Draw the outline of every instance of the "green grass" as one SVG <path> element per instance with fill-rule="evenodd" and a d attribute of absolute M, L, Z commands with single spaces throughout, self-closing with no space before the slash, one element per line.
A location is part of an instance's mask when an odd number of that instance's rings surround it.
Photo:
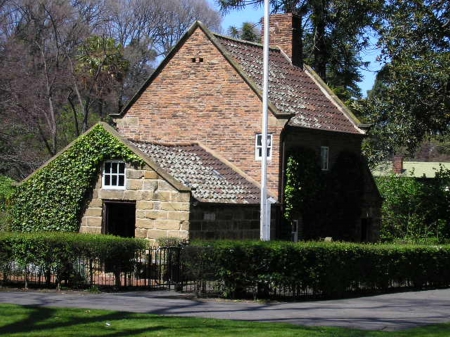
<path fill-rule="evenodd" d="M 0 304 L 0 336 L 93 336 L 209 336 L 231 336 L 235 337 L 254 336 L 269 336 L 330 337 L 381 337 L 385 336 L 396 337 L 413 337 L 450 336 L 450 324 L 442 324 L 401 331 L 391 332 L 367 331 L 327 327 L 307 327 L 276 323 L 261 323 L 211 319 L 170 317 L 164 316 L 97 310 L 22 306 L 7 304 Z"/>

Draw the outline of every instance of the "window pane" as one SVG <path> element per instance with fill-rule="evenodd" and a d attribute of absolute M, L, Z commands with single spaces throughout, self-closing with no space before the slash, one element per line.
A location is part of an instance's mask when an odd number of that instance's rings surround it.
<path fill-rule="evenodd" d="M 111 163 L 106 162 L 105 165 L 105 172 L 107 173 L 111 172 Z"/>
<path fill-rule="evenodd" d="M 123 174 L 125 171 L 125 163 L 119 163 L 119 173 Z"/>
<path fill-rule="evenodd" d="M 117 186 L 117 176 L 113 176 L 111 177 L 112 179 L 111 186 Z"/>
<path fill-rule="evenodd" d="M 257 137 L 257 146 L 262 146 L 262 135 L 258 134 Z"/>
<path fill-rule="evenodd" d="M 105 175 L 104 179 L 105 183 L 105 186 L 109 186 L 110 184 L 110 177 L 109 175 Z"/>
<path fill-rule="evenodd" d="M 125 184 L 125 177 L 122 175 L 120 175 L 119 178 L 119 185 L 117 186 L 124 186 Z"/>
<path fill-rule="evenodd" d="M 117 171 L 118 163 L 111 163 L 112 167 L 112 173 L 117 173 Z"/>

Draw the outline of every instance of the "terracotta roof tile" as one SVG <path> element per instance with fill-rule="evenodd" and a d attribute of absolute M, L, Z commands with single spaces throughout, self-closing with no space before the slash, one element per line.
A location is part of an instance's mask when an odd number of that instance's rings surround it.
<path fill-rule="evenodd" d="M 304 69 L 292 65 L 290 61 L 279 49 L 270 48 L 269 75 L 269 100 L 276 108 L 280 114 L 293 115 L 289 123 L 293 126 L 324 130 L 359 134 L 363 133 L 350 119 L 320 88 L 310 75 Z M 224 49 L 240 67 L 245 75 L 257 86 L 258 90 L 262 93 L 263 69 L 263 47 L 258 44 L 233 39 L 215 34 L 216 39 Z"/>
<path fill-rule="evenodd" d="M 129 141 L 135 146 L 147 155 L 163 169 L 184 185 L 191 188 L 193 196 L 198 200 L 202 202 L 223 203 L 254 204 L 258 204 L 260 197 L 260 191 L 258 187 L 246 179 L 230 167 L 197 144 L 183 145 L 165 145 L 152 143 Z"/>

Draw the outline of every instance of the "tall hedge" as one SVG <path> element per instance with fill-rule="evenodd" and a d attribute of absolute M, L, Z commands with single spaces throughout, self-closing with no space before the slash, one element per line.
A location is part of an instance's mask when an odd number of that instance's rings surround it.
<path fill-rule="evenodd" d="M 318 297 L 333 298 L 346 296 L 353 293 L 384 292 L 392 288 L 406 287 L 420 289 L 427 287 L 450 287 L 450 246 L 388 245 L 378 245 L 343 243 L 305 242 L 307 243 L 266 242 L 217 241 L 219 242 L 198 242 L 183 249 L 182 261 L 192 274 L 205 280 L 217 281 L 223 296 L 239 298 L 249 294 L 258 297 L 272 297 L 285 291 L 290 291 L 293 297 L 302 297 L 307 292 Z"/>
<path fill-rule="evenodd" d="M 73 232 L 78 231 L 84 206 L 90 190 L 94 186 L 103 162 L 109 159 L 120 159 L 135 165 L 142 165 L 143 161 L 122 142 L 106 129 L 106 125 L 100 123 L 78 138 L 66 149 L 43 167 L 36 172 L 19 186 L 13 198 L 12 217 L 12 230 L 23 232 L 50 231 L 58 231 Z"/>
<path fill-rule="evenodd" d="M 11 266 L 24 270 L 27 277 L 26 269 L 31 266 L 55 275 L 57 279 L 57 287 L 61 282 L 62 275 L 71 272 L 71 266 L 79 259 L 90 259 L 109 262 L 109 267 L 116 275 L 116 283 L 120 284 L 120 273 L 134 271 L 136 262 L 135 257 L 136 253 L 148 248 L 148 242 L 142 239 L 122 238 L 109 235 L 100 235 L 69 233 L 55 233 L 51 232 L 39 233 L 25 233 L 3 232 L 0 235 L 0 269 L 6 276 L 10 271 Z"/>

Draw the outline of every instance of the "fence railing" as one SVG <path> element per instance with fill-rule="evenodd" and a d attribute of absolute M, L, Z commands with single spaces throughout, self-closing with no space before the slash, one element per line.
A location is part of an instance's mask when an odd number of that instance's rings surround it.
<path fill-rule="evenodd" d="M 63 266 L 48 266 L 31 263 L 24 266 L 12 261 L 2 264 L 0 268 L 0 281 L 4 284 L 15 284 L 27 287 L 31 286 L 42 287 L 65 287 L 81 289 L 92 287 L 113 287 L 117 288 L 130 287 L 136 287 L 152 289 L 180 289 L 181 283 L 180 247 L 164 247 L 162 248 L 153 248 L 137 253 L 134 259 L 125 266 L 116 265 L 114 261 L 95 259 L 84 257 L 79 257 L 73 261 L 69 261 Z"/>
<path fill-rule="evenodd" d="M 198 296 L 246 298 L 256 298 L 300 300 L 316 298 L 328 298 L 329 296 L 321 290 L 302 283 L 295 279 L 290 282 L 282 283 L 263 278 L 255 279 L 244 279 L 245 269 L 239 274 L 223 275 L 219 277 L 217 269 L 214 265 L 203 265 L 204 261 L 195 257 L 196 250 L 191 250 L 189 257 L 182 254 L 183 247 L 160 247 L 138 252 L 131 261 L 119 265 L 114 261 L 79 257 L 63 265 L 54 266 L 50 265 L 40 265 L 36 263 L 20 264 L 14 261 L 0 261 L 0 285 L 15 285 L 21 287 L 35 287 L 58 288 L 64 287 L 72 289 L 104 288 L 125 289 L 135 288 L 149 290 L 173 290 L 194 293 Z M 354 282 L 349 287 L 345 288 L 339 296 L 344 296 L 360 294 L 370 294 L 389 290 L 414 288 L 414 284 L 406 279 L 389 282 L 382 287 L 369 287 L 365 284 Z M 423 283 L 422 288 L 436 287 L 436 284 Z"/>

